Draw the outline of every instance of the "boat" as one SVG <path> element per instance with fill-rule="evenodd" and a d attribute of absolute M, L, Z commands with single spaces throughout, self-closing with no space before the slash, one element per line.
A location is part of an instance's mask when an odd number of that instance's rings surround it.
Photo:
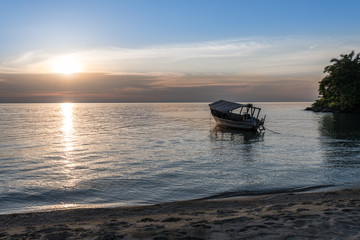
<path fill-rule="evenodd" d="M 261 108 L 255 107 L 251 104 L 242 104 L 234 102 L 223 100 L 219 100 L 210 104 L 209 105 L 211 113 L 217 124 L 232 128 L 244 130 L 257 131 L 257 130 L 261 131 L 265 130 L 264 124 L 266 115 L 261 119 L 259 119 Z"/>

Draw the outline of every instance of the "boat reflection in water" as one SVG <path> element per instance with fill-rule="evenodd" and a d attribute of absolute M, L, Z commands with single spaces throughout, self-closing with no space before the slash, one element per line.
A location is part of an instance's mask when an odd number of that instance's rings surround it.
<path fill-rule="evenodd" d="M 260 142 L 264 141 L 264 132 L 258 132 L 242 130 L 231 128 L 226 127 L 221 125 L 216 125 L 210 132 L 210 139 L 214 141 L 231 141 L 248 144 L 246 143 Z"/>

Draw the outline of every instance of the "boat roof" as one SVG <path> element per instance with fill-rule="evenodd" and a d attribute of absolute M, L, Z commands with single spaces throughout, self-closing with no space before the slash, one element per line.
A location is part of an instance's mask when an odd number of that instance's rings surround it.
<path fill-rule="evenodd" d="M 210 104 L 209 105 L 210 108 L 217 111 L 225 113 L 238 108 L 243 107 L 253 107 L 253 105 L 251 104 L 241 104 L 224 100 L 219 100 Z"/>

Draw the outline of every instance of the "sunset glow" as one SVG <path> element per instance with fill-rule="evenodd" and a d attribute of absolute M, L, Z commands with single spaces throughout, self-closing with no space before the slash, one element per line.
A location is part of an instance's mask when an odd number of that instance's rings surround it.
<path fill-rule="evenodd" d="M 65 56 L 63 57 L 55 58 L 53 61 L 52 65 L 53 69 L 52 67 L 54 73 L 61 73 L 67 75 L 69 75 L 73 73 L 82 72 L 84 67 L 83 66 L 82 62 L 78 59 L 74 57 L 69 56 Z"/>

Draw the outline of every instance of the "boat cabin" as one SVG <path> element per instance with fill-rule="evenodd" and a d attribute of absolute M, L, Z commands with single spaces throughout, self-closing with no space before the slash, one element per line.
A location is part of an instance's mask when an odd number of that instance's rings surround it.
<path fill-rule="evenodd" d="M 241 121 L 246 120 L 252 118 L 258 119 L 260 114 L 261 108 L 255 107 L 251 104 L 238 104 L 240 103 L 231 102 L 223 100 L 220 100 L 213 103 L 209 104 L 209 106 L 211 110 L 211 114 L 216 117 L 224 119 L 228 119 L 237 121 Z"/>

